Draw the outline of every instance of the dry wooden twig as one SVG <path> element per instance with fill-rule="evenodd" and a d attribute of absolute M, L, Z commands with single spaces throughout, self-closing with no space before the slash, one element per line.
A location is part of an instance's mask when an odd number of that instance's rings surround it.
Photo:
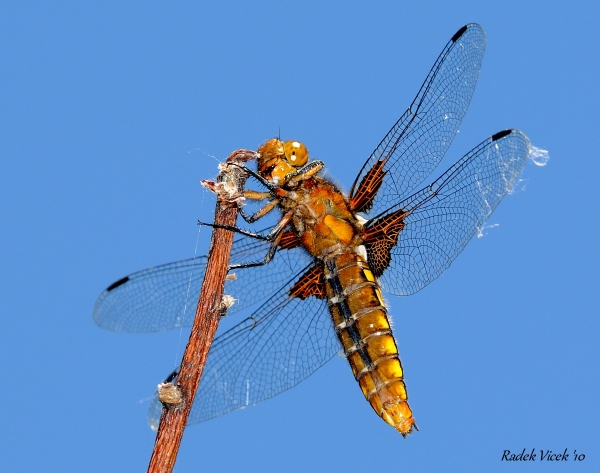
<path fill-rule="evenodd" d="M 205 276 L 201 289 L 194 322 L 177 378 L 176 388 L 181 392 L 170 399 L 182 399 L 178 404 L 163 408 L 162 414 L 153 452 L 148 469 L 148 473 L 164 473 L 171 472 L 174 466 L 185 426 L 192 406 L 209 350 L 215 335 L 220 319 L 224 312 L 222 302 L 224 286 L 234 234 L 229 230 L 214 228 L 212 236 Z M 203 184 L 218 194 L 214 223 L 218 225 L 234 226 L 238 215 L 238 205 L 245 179 L 243 172 L 236 166 L 228 166 L 227 163 L 243 163 L 255 158 L 255 152 L 247 150 L 237 150 L 228 157 L 216 182 L 203 180 Z M 173 396 L 172 389 L 168 389 L 169 396 Z"/>

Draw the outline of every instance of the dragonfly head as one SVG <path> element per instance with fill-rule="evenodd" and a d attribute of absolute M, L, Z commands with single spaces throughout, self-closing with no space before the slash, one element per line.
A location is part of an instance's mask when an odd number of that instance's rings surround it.
<path fill-rule="evenodd" d="M 275 138 L 264 143 L 258 150 L 259 155 L 257 165 L 259 174 L 266 179 L 274 182 L 279 185 L 284 184 L 287 175 L 295 172 L 307 163 L 309 155 L 308 151 L 305 145 L 300 142 L 293 140 L 283 142 Z"/>

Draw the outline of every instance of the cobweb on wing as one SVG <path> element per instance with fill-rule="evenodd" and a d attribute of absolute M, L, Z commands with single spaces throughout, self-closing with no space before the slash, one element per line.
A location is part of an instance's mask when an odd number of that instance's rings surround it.
<path fill-rule="evenodd" d="M 548 151 L 534 146 L 530 144 L 529 158 L 531 162 L 540 167 L 546 166 L 550 158 Z"/>
<path fill-rule="evenodd" d="M 530 144 L 528 156 L 528 161 L 538 167 L 543 167 L 547 165 L 550 159 L 549 153 L 548 151 L 534 146 Z M 524 177 L 520 177 L 516 179 L 512 186 L 508 191 L 509 194 L 526 191 L 526 188 L 529 182 L 529 179 Z"/>
<path fill-rule="evenodd" d="M 480 238 L 486 236 L 489 230 L 500 226 L 499 224 L 495 223 L 493 224 L 485 224 L 481 227 L 477 229 L 477 237 Z"/>
<path fill-rule="evenodd" d="M 193 406 L 187 424 L 200 422 L 268 399 L 296 385 L 314 372 L 333 357 L 341 348 L 333 328 L 326 301 L 312 297 L 305 300 L 289 297 L 289 289 L 305 271 L 297 274 L 273 296 L 248 317 L 216 338 L 210 350 Z M 148 415 L 148 422 L 153 429 L 157 427 L 163 407 L 155 396 L 151 404 Z"/>
<path fill-rule="evenodd" d="M 405 226 L 399 235 L 398 243 L 392 250 L 392 263 L 382 276 L 381 281 L 385 289 L 395 295 L 407 295 L 415 293 L 438 277 L 445 271 L 474 235 L 482 232 L 489 216 L 512 187 L 527 160 L 529 149 L 528 138 L 517 129 L 494 135 L 480 144 L 431 184 L 393 207 L 387 213 L 402 209 L 409 212 L 404 220 Z"/>

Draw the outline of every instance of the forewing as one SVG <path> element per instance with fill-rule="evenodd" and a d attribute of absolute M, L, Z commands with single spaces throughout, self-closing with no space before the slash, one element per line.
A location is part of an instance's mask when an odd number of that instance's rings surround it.
<path fill-rule="evenodd" d="M 485 34 L 480 25 L 470 24 L 460 29 L 447 44 L 433 66 L 412 104 L 383 139 L 363 166 L 350 191 L 351 200 L 359 191 L 359 185 L 368 175 L 370 169 L 384 161 L 382 171 L 386 174 L 382 184 L 373 200 L 363 210 L 369 210 L 370 215 L 376 215 L 397 202 L 397 197 L 406 195 L 427 177 L 440 162 L 451 143 L 467 110 L 478 78 L 485 47 Z M 356 200 L 365 201 L 364 196 Z"/>
<path fill-rule="evenodd" d="M 93 314 L 94 321 L 103 328 L 123 332 L 153 332 L 188 326 L 192 324 L 202 282 L 206 268 L 207 256 L 202 256 L 141 270 L 118 281 L 105 290 L 98 299 L 94 307 Z M 276 291 L 290 276 L 310 262 L 311 258 L 301 248 L 293 248 L 278 251 L 268 265 L 234 270 L 236 280 L 226 282 L 225 293 L 234 297 L 237 301 L 228 311 L 228 315 L 250 306 Z M 244 237 L 233 242 L 230 264 L 249 262 L 263 259 L 271 243 L 260 240 Z"/>
<path fill-rule="evenodd" d="M 268 399 L 298 384 L 329 360 L 341 349 L 334 331 L 325 300 L 312 297 L 304 300 L 289 296 L 290 289 L 309 267 L 299 272 L 279 291 L 242 322 L 216 338 L 211 347 L 190 415 L 188 424 L 200 422 Z M 162 407 L 156 396 L 151 404 L 148 416 L 149 424 L 155 429 L 158 425 Z"/>
<path fill-rule="evenodd" d="M 527 159 L 529 148 L 529 141 L 523 133 L 517 130 L 506 130 L 490 137 L 472 150 L 430 185 L 373 219 L 371 225 L 385 216 L 402 209 L 407 213 L 403 220 L 404 226 L 400 232 L 397 245 L 391 249 L 391 263 L 381 278 L 384 289 L 396 295 L 408 295 L 418 291 L 441 274 L 449 266 L 475 233 L 481 230 L 485 222 L 504 196 L 513 186 Z"/>

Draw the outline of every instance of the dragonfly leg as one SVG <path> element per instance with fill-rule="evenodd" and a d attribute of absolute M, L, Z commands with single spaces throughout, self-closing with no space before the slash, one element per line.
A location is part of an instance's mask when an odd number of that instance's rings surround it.
<path fill-rule="evenodd" d="M 250 215 L 246 214 L 240 206 L 239 209 L 240 214 L 245 221 L 249 223 L 252 223 L 261 218 L 271 211 L 278 205 L 279 201 L 278 199 L 273 199 L 256 212 Z"/>
<path fill-rule="evenodd" d="M 273 258 L 276 252 L 281 236 L 284 232 L 280 232 L 276 239 L 272 242 L 263 260 L 261 261 L 257 261 L 246 263 L 242 263 L 234 264 L 230 265 L 228 269 L 231 270 L 245 268 L 260 266 L 268 264 Z"/>
<path fill-rule="evenodd" d="M 249 175 L 256 179 L 267 188 L 272 191 L 276 190 L 279 187 L 274 183 L 267 180 L 251 169 L 243 165 L 236 163 L 227 163 L 231 166 L 235 166 L 241 169 Z"/>
<path fill-rule="evenodd" d="M 246 263 L 238 263 L 229 266 L 229 270 L 236 269 L 260 266 L 267 264 L 272 260 L 276 252 L 284 230 L 293 217 L 293 212 L 288 212 L 268 234 L 262 238 L 269 242 L 270 240 L 271 244 L 263 260 Z"/>
<path fill-rule="evenodd" d="M 323 161 L 316 160 L 309 163 L 292 173 L 287 174 L 285 177 L 284 182 L 288 183 L 294 183 L 302 181 L 307 179 L 318 173 L 324 166 Z"/>
<path fill-rule="evenodd" d="M 243 194 L 246 199 L 253 200 L 265 200 L 273 197 L 274 193 L 270 192 L 262 192 L 245 189 L 243 193 Z"/>
<path fill-rule="evenodd" d="M 207 226 L 214 228 L 217 228 L 229 230 L 235 233 L 241 234 L 249 237 L 258 239 L 263 240 L 270 241 L 273 239 L 267 235 L 262 235 L 252 232 L 240 229 L 240 228 L 233 226 L 214 224 L 198 221 L 198 225 Z"/>

